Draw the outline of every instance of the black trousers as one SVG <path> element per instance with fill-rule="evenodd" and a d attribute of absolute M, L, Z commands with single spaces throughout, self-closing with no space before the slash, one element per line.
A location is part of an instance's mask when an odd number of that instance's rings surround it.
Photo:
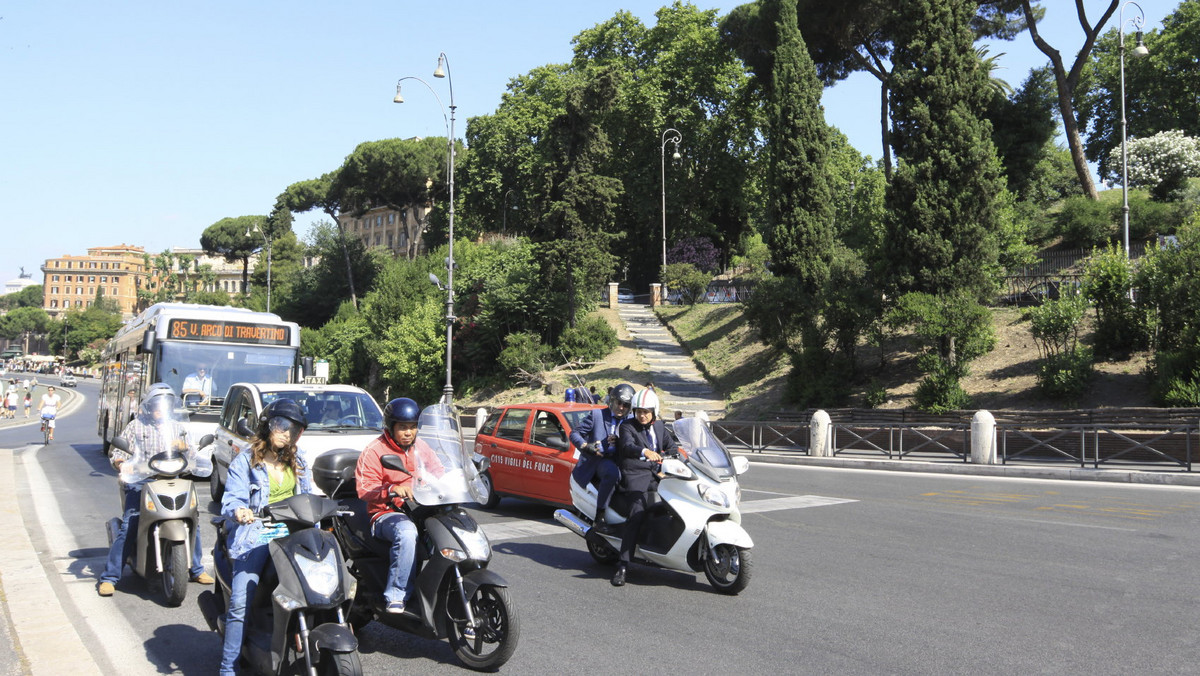
<path fill-rule="evenodd" d="M 618 494 L 617 498 L 621 500 L 626 510 L 627 515 L 624 527 L 619 555 L 619 563 L 628 564 L 631 560 L 632 554 L 636 546 L 646 518 L 646 510 L 648 499 L 648 493 L 644 492 L 629 493 L 623 492 Z"/>

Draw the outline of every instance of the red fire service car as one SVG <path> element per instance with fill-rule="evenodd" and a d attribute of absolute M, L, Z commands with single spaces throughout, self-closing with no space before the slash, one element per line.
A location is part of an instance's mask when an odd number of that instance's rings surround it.
<path fill-rule="evenodd" d="M 488 458 L 489 464 L 482 476 L 489 489 L 488 497 L 482 506 L 493 509 L 503 496 L 517 497 L 528 500 L 562 506 L 570 506 L 569 476 L 578 458 L 578 452 L 569 440 L 569 431 L 594 409 L 603 408 L 599 405 L 579 403 L 540 403 L 502 406 L 492 412 L 478 432 L 475 441 L 476 463 Z"/>

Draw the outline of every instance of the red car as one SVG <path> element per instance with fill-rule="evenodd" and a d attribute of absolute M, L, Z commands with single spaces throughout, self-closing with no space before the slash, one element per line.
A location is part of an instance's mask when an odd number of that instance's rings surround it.
<path fill-rule="evenodd" d="M 570 430 L 592 411 L 604 406 L 581 403 L 540 403 L 502 406 L 494 410 L 477 433 L 475 444 L 476 462 L 486 457 L 490 463 L 482 475 L 489 489 L 488 497 L 483 507 L 494 508 L 501 497 L 508 496 L 560 506 L 570 506 L 569 476 L 577 461 L 578 452 L 569 441 Z"/>

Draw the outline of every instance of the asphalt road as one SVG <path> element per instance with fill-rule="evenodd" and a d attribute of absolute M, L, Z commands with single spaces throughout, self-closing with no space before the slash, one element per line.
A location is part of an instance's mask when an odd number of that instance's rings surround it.
<path fill-rule="evenodd" d="M 580 540 L 552 522 L 550 508 L 505 499 L 495 512 L 475 512 L 491 533 L 495 554 L 491 567 L 508 580 L 521 617 L 521 642 L 505 674 L 553 674 L 589 672 L 681 674 L 774 673 L 807 674 L 961 674 L 965 673 L 1138 674 L 1192 673 L 1200 659 L 1200 611 L 1193 597 L 1199 547 L 1200 489 L 1190 488 L 914 474 L 757 464 L 743 478 L 743 524 L 755 540 L 753 582 L 736 598 L 713 593 L 702 576 L 634 566 L 623 589 L 608 585 L 609 569 L 593 563 Z M 91 403 L 59 423 L 56 443 L 41 449 L 36 427 L 0 431 L 0 447 L 17 448 L 21 514 L 43 527 L 31 535 L 51 573 L 56 594 L 104 673 L 213 673 L 221 640 L 208 629 L 193 599 L 202 588 L 193 584 L 182 608 L 166 609 L 151 586 L 128 573 L 111 599 L 96 597 L 95 584 L 107 550 L 103 522 L 118 512 L 116 479 L 100 452 Z M 373 623 L 360 636 L 365 673 L 465 674 L 446 643 L 413 638 Z M 94 399 L 95 385 L 85 381 L 78 390 Z"/>

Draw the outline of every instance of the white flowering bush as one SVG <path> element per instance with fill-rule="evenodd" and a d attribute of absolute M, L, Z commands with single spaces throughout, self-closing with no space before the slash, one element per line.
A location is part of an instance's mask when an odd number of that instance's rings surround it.
<path fill-rule="evenodd" d="M 1200 139 L 1186 136 L 1182 130 L 1163 131 L 1147 138 L 1131 139 L 1127 142 L 1129 187 L 1147 187 L 1155 199 L 1167 200 L 1178 194 L 1185 187 L 1187 178 L 1200 176 Z M 1121 149 L 1118 145 L 1110 155 L 1115 166 L 1121 166 Z"/>

